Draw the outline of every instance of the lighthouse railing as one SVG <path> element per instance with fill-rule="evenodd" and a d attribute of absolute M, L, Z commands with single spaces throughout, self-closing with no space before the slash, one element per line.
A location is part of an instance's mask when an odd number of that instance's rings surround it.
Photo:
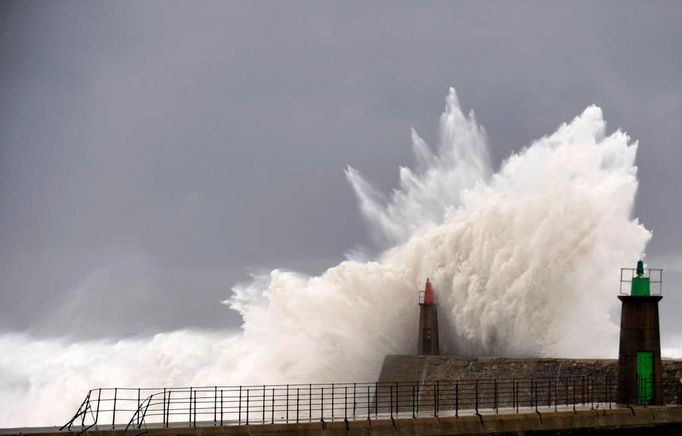
<path fill-rule="evenodd" d="M 657 268 L 644 268 L 642 277 L 648 278 L 650 287 L 650 295 L 662 295 L 663 269 Z M 620 277 L 619 294 L 624 295 L 629 295 L 631 290 L 631 284 L 634 278 L 637 277 L 637 272 L 636 268 L 621 268 L 620 273 Z"/>

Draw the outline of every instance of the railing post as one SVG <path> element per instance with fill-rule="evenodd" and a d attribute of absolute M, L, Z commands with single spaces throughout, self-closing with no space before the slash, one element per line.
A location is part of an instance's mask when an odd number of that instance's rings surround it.
<path fill-rule="evenodd" d="M 168 428 L 169 424 L 170 416 L 170 412 L 171 400 L 172 390 L 168 392 L 167 404 L 166 411 L 166 428 Z"/>
<path fill-rule="evenodd" d="M 356 416 L 356 406 L 357 408 L 356 399 L 356 389 L 357 387 L 355 381 L 353 384 L 353 420 L 355 420 Z"/>
<path fill-rule="evenodd" d="M 86 397 L 79 407 L 76 413 L 68 423 L 61 427 L 59 431 L 63 430 L 65 428 L 70 431 L 71 427 L 78 416 L 82 413 L 84 413 L 84 411 L 87 406 L 86 406 L 90 392 L 88 392 L 88 396 L 86 396 Z"/>
<path fill-rule="evenodd" d="M 516 383 L 515 378 L 512 378 L 511 383 L 511 404 L 510 406 L 513 412 L 516 408 Z"/>
<path fill-rule="evenodd" d="M 267 386 L 263 385 L 262 390 L 262 423 L 265 424 L 265 418 L 266 400 L 266 387 Z"/>
<path fill-rule="evenodd" d="M 478 416 L 478 407 L 479 405 L 478 400 L 479 402 L 478 393 L 478 379 L 476 379 L 475 382 L 475 411 Z"/>
<path fill-rule="evenodd" d="M 378 405 L 379 397 L 378 384 L 379 383 L 375 382 L 375 419 L 378 419 Z"/>
<path fill-rule="evenodd" d="M 335 389 L 334 383 L 332 383 L 331 388 L 331 421 L 334 421 L 334 412 L 335 394 Z"/>
<path fill-rule="evenodd" d="M 517 389 L 517 382 L 515 377 L 511 379 L 511 401 L 510 406 L 512 413 L 516 411 L 517 409 L 517 396 L 518 398 Z"/>
<path fill-rule="evenodd" d="M 90 405 L 90 399 L 92 391 L 93 390 L 89 391 L 84 402 L 85 406 L 83 410 L 83 412 L 81 416 L 81 428 L 84 428 L 85 425 L 84 425 L 87 414 L 88 409 L 91 408 Z"/>
<path fill-rule="evenodd" d="M 420 394 L 423 387 L 423 383 L 421 384 L 418 383 L 417 385 L 418 387 L 416 397 L 416 402 L 415 406 L 417 415 L 419 414 L 419 410 Z"/>
<path fill-rule="evenodd" d="M 434 383 L 432 387 L 433 389 L 433 411 L 434 417 L 437 417 L 437 385 L 435 384 Z"/>
<path fill-rule="evenodd" d="M 213 407 L 214 413 L 214 426 L 218 425 L 217 424 L 217 386 L 214 386 L 214 403 Z"/>
<path fill-rule="evenodd" d="M 189 402 L 188 415 L 188 427 L 191 427 L 192 419 L 192 387 L 190 387 L 189 393 L 189 397 L 188 404 Z"/>
<path fill-rule="evenodd" d="M 308 393 L 309 401 L 309 422 L 312 422 L 312 384 L 309 384 L 309 389 Z"/>
<path fill-rule="evenodd" d="M 347 386 L 344 386 L 344 421 L 348 422 L 347 415 Z"/>
<path fill-rule="evenodd" d="M 242 408 L 241 404 L 242 398 L 242 386 L 239 386 L 238 406 L 238 425 L 241 425 L 241 412 Z"/>
<path fill-rule="evenodd" d="M 324 411 L 324 387 L 321 387 L 321 393 L 320 412 L 320 418 L 321 422 L 324 422 L 323 409 Z"/>
<path fill-rule="evenodd" d="M 250 399 L 250 389 L 247 388 L 246 393 L 247 394 L 246 401 L 246 425 L 249 425 L 249 419 Z M 196 418 L 195 420 L 195 425 L 196 423 Z"/>
<path fill-rule="evenodd" d="M 296 423 L 299 423 L 299 400 L 300 388 L 297 387 L 296 390 Z"/>
<path fill-rule="evenodd" d="M 288 406 L 289 396 L 289 386 L 287 383 L 286 388 L 286 423 L 290 422 L 289 421 L 289 410 Z"/>
<path fill-rule="evenodd" d="M 96 409 L 95 420 L 95 424 L 99 424 L 98 418 L 99 416 L 100 405 L 101 393 L 102 388 L 99 388 L 98 391 L 97 405 Z"/>
<path fill-rule="evenodd" d="M 220 392 L 220 425 L 222 428 L 223 424 L 223 389 L 221 389 Z"/>
<path fill-rule="evenodd" d="M 275 388 L 272 388 L 272 392 L 271 411 L 271 423 L 275 424 L 274 423 L 275 407 Z"/>
<path fill-rule="evenodd" d="M 459 403 L 459 384 L 459 380 L 456 380 L 455 385 L 455 413 L 456 417 L 458 417 Z"/>
<path fill-rule="evenodd" d="M 167 388 L 164 387 L 163 392 L 163 397 L 162 416 L 162 427 L 166 427 L 166 394 Z"/>
<path fill-rule="evenodd" d="M 140 388 L 138 388 L 137 391 L 137 409 L 139 412 L 140 408 Z M 139 421 L 140 419 L 140 415 L 141 414 L 137 413 L 136 420 L 136 422 L 139 428 L 140 423 Z"/>
<path fill-rule="evenodd" d="M 370 385 L 367 385 L 367 417 L 369 422 L 371 419 L 371 402 L 370 389 Z"/>
<path fill-rule="evenodd" d="M 390 391 L 389 390 L 390 398 L 390 418 L 393 419 L 393 387 L 392 383 L 389 387 Z"/>
<path fill-rule="evenodd" d="M 112 429 L 116 428 L 115 427 L 115 419 L 116 411 L 117 393 L 117 389 L 119 388 L 114 388 L 113 410 L 112 413 Z"/>
<path fill-rule="evenodd" d="M 440 410 L 440 388 L 439 379 L 438 381 L 437 379 L 435 388 L 436 390 L 436 402 L 435 400 L 436 406 L 436 415 L 438 415 Z"/>
<path fill-rule="evenodd" d="M 197 398 L 197 392 L 195 389 L 194 394 L 194 407 L 193 412 L 194 422 L 194 426 L 196 429 L 196 425 L 197 419 L 196 421 L 197 409 L 197 404 L 196 406 Z"/>

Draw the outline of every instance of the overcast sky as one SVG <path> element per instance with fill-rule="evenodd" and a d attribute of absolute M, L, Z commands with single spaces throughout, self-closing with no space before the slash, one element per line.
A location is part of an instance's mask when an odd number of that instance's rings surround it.
<path fill-rule="evenodd" d="M 663 327 L 682 331 L 673 321 L 682 304 L 682 206 L 680 199 L 682 152 L 682 2 L 633 2 L 378 2 L 52 2 L 1 2 L 0 10 L 0 331 L 32 331 L 35 335 L 124 336 L 185 327 L 237 327 L 240 319 L 220 304 L 233 284 L 247 279 L 249 271 L 280 266 L 314 273 L 341 260 L 345 252 L 370 242 L 342 170 L 350 163 L 386 191 L 396 185 L 399 165 L 411 165 L 409 127 L 414 127 L 432 144 L 448 86 L 455 86 L 465 107 L 474 109 L 489 134 L 494 164 L 533 139 L 549 133 L 593 103 L 603 107 L 610 130 L 621 127 L 640 143 L 638 159 L 640 186 L 635 214 L 654 234 L 647 256 L 667 270 Z M 616 291 L 618 271 L 604 271 L 613 276 Z"/>

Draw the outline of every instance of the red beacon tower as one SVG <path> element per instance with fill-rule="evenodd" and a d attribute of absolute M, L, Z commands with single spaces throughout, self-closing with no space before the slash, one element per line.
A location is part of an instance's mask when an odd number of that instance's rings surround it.
<path fill-rule="evenodd" d="M 437 307 L 434 303 L 434 295 L 431 282 L 427 278 L 424 290 L 419 293 L 419 308 L 420 306 L 419 322 L 418 355 L 439 355 L 439 350 L 438 321 L 437 316 Z"/>

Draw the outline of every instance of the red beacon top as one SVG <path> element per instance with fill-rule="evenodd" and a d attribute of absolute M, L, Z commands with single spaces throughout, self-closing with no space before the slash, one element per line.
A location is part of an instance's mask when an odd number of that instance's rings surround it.
<path fill-rule="evenodd" d="M 433 303 L 433 291 L 431 283 L 428 278 L 426 281 L 424 293 L 424 297 L 423 304 L 426 305 L 432 305 Z"/>

